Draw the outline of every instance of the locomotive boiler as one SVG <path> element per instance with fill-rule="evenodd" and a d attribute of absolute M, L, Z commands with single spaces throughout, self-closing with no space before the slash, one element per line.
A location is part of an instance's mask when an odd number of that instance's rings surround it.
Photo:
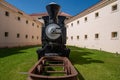
<path fill-rule="evenodd" d="M 66 44 L 66 29 L 64 21 L 65 21 L 66 17 L 64 16 L 62 16 L 58 15 L 58 14 L 60 10 L 60 5 L 57 4 L 52 2 L 51 4 L 50 2 L 50 4 L 46 6 L 46 9 L 48 13 L 48 16 L 43 16 L 42 18 L 44 21 L 44 26 L 42 28 L 42 34 L 41 38 L 42 44 L 42 48 L 37 50 L 38 57 L 38 61 L 41 57 L 46 56 L 56 56 L 69 57 L 70 49 L 67 48 L 65 44 Z"/>

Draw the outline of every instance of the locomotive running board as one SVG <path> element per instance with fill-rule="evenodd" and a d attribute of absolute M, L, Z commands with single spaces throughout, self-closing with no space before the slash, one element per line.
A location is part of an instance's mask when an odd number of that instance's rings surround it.
<path fill-rule="evenodd" d="M 30 69 L 28 73 L 29 73 L 28 78 L 28 80 L 78 80 L 77 77 L 78 73 L 67 57 L 60 57 L 56 56 L 52 56 L 50 57 L 42 57 L 35 65 L 35 66 Z"/>

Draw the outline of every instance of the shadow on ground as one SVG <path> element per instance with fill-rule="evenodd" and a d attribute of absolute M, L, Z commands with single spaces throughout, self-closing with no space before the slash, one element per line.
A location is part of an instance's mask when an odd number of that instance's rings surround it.
<path fill-rule="evenodd" d="M 18 54 L 25 53 L 25 51 L 24 50 L 35 47 L 38 47 L 36 46 L 32 46 L 28 47 L 22 47 L 10 48 L 0 48 L 0 58 L 3 58 L 9 56 Z M 37 50 L 37 49 L 36 48 L 36 50 Z"/>
<path fill-rule="evenodd" d="M 84 64 L 97 63 L 104 63 L 104 62 L 100 60 L 96 60 L 91 58 L 90 55 L 94 54 L 95 53 L 80 51 L 82 52 L 76 51 L 71 51 L 70 58 L 70 59 L 73 64 L 77 64 L 81 65 Z"/>

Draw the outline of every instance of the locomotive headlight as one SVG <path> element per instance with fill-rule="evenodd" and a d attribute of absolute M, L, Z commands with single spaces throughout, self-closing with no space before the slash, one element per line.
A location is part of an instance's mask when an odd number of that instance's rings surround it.
<path fill-rule="evenodd" d="M 51 24 L 47 26 L 45 32 L 47 36 L 49 39 L 53 39 L 54 40 L 59 38 L 61 34 L 61 31 L 60 26 L 59 26 L 56 24 Z"/>

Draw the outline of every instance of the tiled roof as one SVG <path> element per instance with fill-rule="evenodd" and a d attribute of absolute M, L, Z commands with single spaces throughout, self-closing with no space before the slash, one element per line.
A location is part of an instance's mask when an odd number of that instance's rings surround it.
<path fill-rule="evenodd" d="M 32 13 L 34 14 L 30 14 L 30 16 L 47 16 L 49 14 L 47 13 Z M 71 15 L 63 12 L 59 12 L 60 17 L 61 16 L 64 16 L 71 17 Z"/>

